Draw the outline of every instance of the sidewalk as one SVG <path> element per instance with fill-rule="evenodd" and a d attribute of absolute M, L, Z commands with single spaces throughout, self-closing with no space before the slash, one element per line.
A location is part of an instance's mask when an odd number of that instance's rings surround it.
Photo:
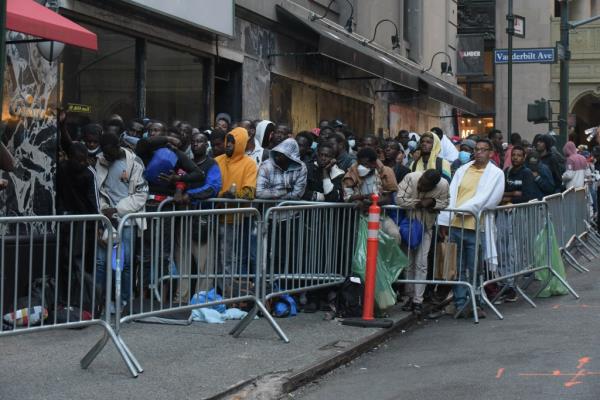
<path fill-rule="evenodd" d="M 284 385 L 287 392 L 371 349 L 390 335 L 406 328 L 415 319 L 397 306 L 390 311 L 390 318 L 396 322 L 391 329 L 363 328 L 344 326 L 337 320 L 325 321 L 323 312 L 308 314 L 301 313 L 296 317 L 277 320 L 290 339 L 290 344 L 283 343 L 265 320 L 255 320 L 237 340 L 227 334 L 236 322 L 228 322 L 222 325 L 195 323 L 190 326 L 174 326 L 136 323 L 123 325 L 122 336 L 145 370 L 137 379 L 132 379 L 110 341 L 87 371 L 79 367 L 80 358 L 94 345 L 101 335 L 101 330 L 95 327 L 82 330 L 63 330 L 0 338 L 0 369 L 0 399 L 64 399 L 77 398 L 100 399 L 149 399 L 168 398 L 189 399 L 225 398 L 221 394 L 252 390 L 254 379 L 262 377 L 261 390 L 271 384 L 274 396 Z"/>

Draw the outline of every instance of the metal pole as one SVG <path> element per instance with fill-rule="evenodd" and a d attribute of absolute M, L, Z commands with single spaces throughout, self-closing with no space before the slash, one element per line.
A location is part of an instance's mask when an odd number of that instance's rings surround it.
<path fill-rule="evenodd" d="M 0 88 L 0 108 L 3 104 L 3 91 L 5 70 L 6 58 L 7 57 L 6 50 L 6 0 L 0 0 L 0 75 L 1 79 Z M 4 133 L 3 128 L 0 132 L 0 140 Z"/>
<path fill-rule="evenodd" d="M 507 79 L 508 79 L 507 102 L 507 131 L 506 133 L 507 137 L 510 137 L 512 130 L 512 67 L 513 62 L 512 58 L 513 54 L 513 45 L 514 25 L 513 4 L 513 0 L 508 0 L 508 13 L 506 17 L 508 24 L 506 31 L 508 35 L 508 74 Z"/>
<path fill-rule="evenodd" d="M 563 52 L 562 57 L 559 51 L 560 63 L 560 103 L 559 126 L 559 142 L 557 147 L 566 143 L 568 134 L 568 123 L 569 83 L 569 61 L 570 57 L 569 44 L 569 24 L 568 1 L 564 0 L 561 3 L 560 43 L 561 43 Z"/>

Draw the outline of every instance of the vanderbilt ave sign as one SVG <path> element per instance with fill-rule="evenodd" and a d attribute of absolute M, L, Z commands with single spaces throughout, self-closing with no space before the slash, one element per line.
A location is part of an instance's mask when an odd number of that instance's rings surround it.
<path fill-rule="evenodd" d="M 556 63 L 556 49 L 552 47 L 550 48 L 525 48 L 513 49 L 512 58 L 513 63 Z M 494 64 L 504 64 L 508 63 L 508 49 L 496 49 L 494 52 Z"/>

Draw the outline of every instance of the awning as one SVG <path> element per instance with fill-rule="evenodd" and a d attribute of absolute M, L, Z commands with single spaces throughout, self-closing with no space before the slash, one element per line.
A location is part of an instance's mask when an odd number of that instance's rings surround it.
<path fill-rule="evenodd" d="M 7 6 L 6 29 L 38 37 L 92 50 L 97 50 L 97 36 L 93 33 L 53 11 L 32 0 L 7 0 Z"/>
<path fill-rule="evenodd" d="M 426 84 L 425 91 L 430 98 L 450 105 L 469 114 L 477 115 L 479 111 L 479 105 L 466 96 L 457 88 L 453 85 L 449 83 L 437 78 L 430 74 L 423 72 L 420 77 L 420 80 Z"/>
<path fill-rule="evenodd" d="M 400 64 L 396 60 L 377 51 L 342 32 L 338 31 L 319 21 L 311 21 L 309 15 L 302 15 L 287 9 L 280 5 L 276 5 L 276 10 L 281 21 L 293 25 L 297 25 L 301 28 L 309 28 L 311 32 L 317 34 L 318 47 L 317 52 L 323 56 L 353 67 L 373 76 L 384 79 L 392 83 L 417 91 L 419 78 L 414 72 Z"/>

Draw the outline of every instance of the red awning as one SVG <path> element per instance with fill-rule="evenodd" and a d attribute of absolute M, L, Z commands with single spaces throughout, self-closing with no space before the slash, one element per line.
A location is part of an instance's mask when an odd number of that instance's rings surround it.
<path fill-rule="evenodd" d="M 32 0 L 7 0 L 7 11 L 6 28 L 10 30 L 23 33 L 45 39 L 53 40 L 67 44 L 92 50 L 97 50 L 97 36 L 93 33 L 64 17 Z"/>

